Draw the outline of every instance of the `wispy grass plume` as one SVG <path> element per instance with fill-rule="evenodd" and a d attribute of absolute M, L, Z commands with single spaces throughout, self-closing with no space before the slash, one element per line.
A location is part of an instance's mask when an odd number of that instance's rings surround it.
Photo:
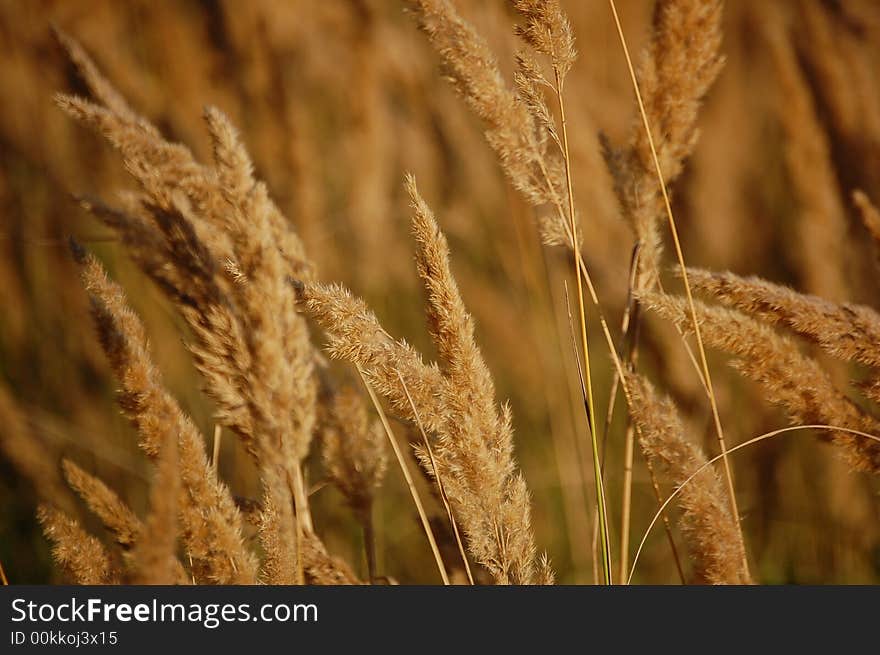
<path fill-rule="evenodd" d="M 55 561 L 71 580 L 80 585 L 98 585 L 119 583 L 119 575 L 113 566 L 106 550 L 99 540 L 82 529 L 78 522 L 51 505 L 43 504 L 38 511 L 38 517 L 48 539 L 53 542 L 52 555 Z"/>
<path fill-rule="evenodd" d="M 413 230 L 418 247 L 417 256 L 418 270 L 426 289 L 429 327 L 443 367 L 426 365 L 408 344 L 391 339 L 365 304 L 340 287 L 314 284 L 300 287 L 304 308 L 328 331 L 330 356 L 354 362 L 400 414 L 414 421 L 412 406 L 416 406 L 423 425 L 433 436 L 434 456 L 455 514 L 466 535 L 469 550 L 476 561 L 489 569 L 498 583 L 524 584 L 547 581 L 550 571 L 538 564 L 531 530 L 528 494 L 523 478 L 515 469 L 509 407 L 497 407 L 492 378 L 473 337 L 473 325 L 449 268 L 447 243 L 426 204 L 418 194 L 412 177 L 406 181 L 414 207 Z M 430 470 L 430 461 L 421 463 Z"/>
<path fill-rule="evenodd" d="M 682 510 L 681 525 L 698 579 L 713 584 L 746 584 L 751 582 L 749 572 L 744 568 L 742 557 L 744 546 L 740 527 L 733 519 L 723 482 L 713 469 L 706 468 L 682 490 L 678 497 L 678 503 Z M 700 448 L 685 437 L 684 429 L 675 406 L 669 398 L 662 398 L 644 377 L 631 373 L 626 377 L 631 398 L 630 410 L 639 434 L 639 443 L 647 458 L 665 472 L 676 487 L 682 484 L 708 460 Z"/>
<path fill-rule="evenodd" d="M 754 319 L 738 311 L 695 303 L 697 316 L 708 344 L 735 356 L 733 364 L 737 370 L 760 385 L 765 399 L 786 409 L 792 421 L 798 423 L 835 425 L 870 434 L 880 433 L 880 424 L 836 388 L 827 373 L 812 359 L 804 355 L 792 340 Z M 832 440 L 849 464 L 855 469 L 874 472 L 880 471 L 880 450 L 875 442 L 857 438 L 850 433 L 832 431 L 819 433 L 821 437 Z M 676 322 L 683 330 L 689 331 L 689 309 L 685 299 L 658 294 L 646 294 L 641 297 L 644 306 L 666 319 Z"/>

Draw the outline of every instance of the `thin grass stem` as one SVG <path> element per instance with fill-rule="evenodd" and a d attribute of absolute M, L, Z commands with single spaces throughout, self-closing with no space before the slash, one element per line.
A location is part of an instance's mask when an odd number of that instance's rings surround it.
<path fill-rule="evenodd" d="M 378 398 L 360 367 L 358 367 L 358 372 L 366 388 L 380 419 L 412 497 L 417 510 L 425 533 L 432 551 L 437 567 L 444 585 L 449 585 L 450 581 L 426 513 L 412 477 L 407 466 L 404 456 L 395 438 L 385 413 Z"/>
<path fill-rule="evenodd" d="M 397 370 L 397 374 L 409 403 L 422 437 L 423 443 L 429 456 L 434 477 L 437 483 L 442 502 L 447 513 L 463 563 L 469 583 L 473 586 L 474 580 L 460 534 L 441 476 L 429 441 L 417 409 L 402 375 Z"/>
<path fill-rule="evenodd" d="M 686 266 L 675 220 L 653 137 L 632 61 L 614 0 L 609 0 L 618 34 L 624 53 L 633 88 L 636 96 L 640 114 L 644 126 L 663 199 L 666 212 L 691 314 L 697 346 L 720 449 L 734 522 L 741 529 L 740 519 L 736 497 L 732 470 L 728 461 L 726 444 L 699 324 L 694 303 Z M 742 559 L 747 574 L 749 569 L 747 555 L 743 546 Z"/>
<path fill-rule="evenodd" d="M 627 581 L 630 584 L 644 546 L 651 531 L 668 506 L 681 492 L 686 486 L 702 472 L 724 456 L 720 454 L 711 458 L 698 468 L 673 491 L 660 506 L 649 524 L 636 551 Z M 843 427 L 823 424 L 807 424 L 809 425 L 790 426 L 765 433 L 734 446 L 727 452 L 730 454 L 771 438 L 790 432 L 801 430 L 818 429 L 844 432 L 880 443 L 880 437 L 856 430 Z"/>

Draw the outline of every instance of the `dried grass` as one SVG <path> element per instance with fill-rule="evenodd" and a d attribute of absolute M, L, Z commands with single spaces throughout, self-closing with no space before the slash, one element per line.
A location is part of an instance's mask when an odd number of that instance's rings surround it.
<path fill-rule="evenodd" d="M 473 336 L 474 328 L 449 267 L 449 248 L 429 208 L 418 194 L 413 177 L 406 180 L 414 210 L 412 228 L 418 248 L 417 267 L 426 291 L 429 328 L 442 365 L 428 364 L 405 342 L 392 340 L 365 303 L 337 285 L 303 284 L 298 287 L 304 308 L 329 334 L 328 351 L 332 358 L 348 360 L 361 369 L 367 382 L 389 400 L 396 411 L 414 421 L 417 417 L 432 435 L 434 456 L 452 506 L 466 535 L 468 548 L 475 561 L 487 567 L 498 583 L 526 584 L 547 581 L 553 574 L 537 562 L 529 518 L 528 494 L 523 478 L 515 470 L 510 412 L 508 406 L 497 407 L 493 382 Z M 435 475 L 427 452 L 419 458 L 422 466 Z"/>
<path fill-rule="evenodd" d="M 698 578 L 712 584 L 747 584 L 751 582 L 749 571 L 743 567 L 742 554 L 744 547 L 741 531 L 731 514 L 724 484 L 715 471 L 707 469 L 699 473 L 679 494 L 678 503 L 682 510 L 681 525 Z M 639 433 L 639 443 L 647 458 L 666 472 L 671 483 L 677 487 L 684 483 L 706 463 L 706 456 L 697 445 L 687 440 L 678 412 L 670 399 L 659 397 L 652 385 L 641 376 L 629 374 L 627 380 L 631 396 L 631 412 Z"/>
<path fill-rule="evenodd" d="M 762 433 L 777 418 L 728 377 L 713 382 L 703 344 L 726 353 L 767 404 L 781 406 L 792 424 L 834 425 L 820 433 L 856 471 L 880 473 L 880 448 L 867 435 L 880 433 L 874 402 L 880 402 L 880 315 L 871 305 L 880 286 L 856 275 L 877 266 L 878 96 L 870 77 L 880 13 L 847 3 L 781 5 L 690 0 L 657 0 L 644 39 L 629 31 L 634 7 L 564 8 L 557 0 L 513 0 L 507 13 L 491 5 L 459 11 L 454 0 L 406 0 L 430 48 L 374 3 L 344 3 L 292 11 L 265 7 L 203 8 L 223 35 L 224 58 L 204 43 L 204 29 L 182 31 L 180 63 L 147 43 L 176 12 L 162 6 L 145 13 L 143 57 L 164 61 L 164 74 L 138 75 L 138 62 L 110 43 L 104 66 L 128 93 L 118 91 L 74 37 L 53 30 L 68 67 L 42 84 L 76 89 L 54 96 L 63 113 L 109 142 L 116 161 L 44 112 L 46 94 L 10 93 L 47 125 L 46 134 L 29 136 L 0 109 L 0 136 L 18 162 L 0 170 L 0 204 L 37 216 L 45 210 L 41 187 L 16 200 L 29 171 L 101 193 L 75 196 L 103 232 L 95 239 L 77 226 L 93 254 L 72 246 L 101 346 L 91 350 L 70 315 L 82 308 L 82 290 L 66 283 L 75 264 L 22 247 L 36 232 L 20 224 L 0 246 L 0 294 L 10 318 L 0 326 L 0 451 L 43 502 L 37 515 L 66 579 L 83 584 L 381 584 L 406 550 L 401 570 L 420 570 L 433 557 L 444 583 L 551 584 L 556 575 L 537 545 L 554 531 L 555 492 L 564 484 L 565 521 L 589 529 L 577 509 L 594 501 L 594 579 L 613 583 L 607 494 L 621 490 L 620 581 L 629 579 L 629 532 L 645 515 L 639 486 L 648 478 L 663 509 L 662 489 L 673 489 L 690 567 L 679 564 L 675 532 L 667 526 L 675 564 L 696 582 L 750 584 L 748 544 L 761 579 L 781 545 L 765 533 L 778 506 L 807 508 L 822 520 L 837 521 L 830 504 L 846 489 L 850 550 L 869 554 L 879 538 L 868 524 L 871 497 L 816 451 L 807 484 L 785 477 L 782 499 L 755 505 L 741 526 L 720 418 L 745 400 L 756 404 L 730 425 Z M 754 157 L 743 145 L 732 163 L 722 156 L 734 135 L 694 158 L 710 92 L 725 66 L 780 93 L 749 95 L 748 112 L 764 111 L 771 119 L 741 118 L 754 149 L 759 135 L 774 134 Z M 411 158 L 427 193 L 442 208 L 443 232 L 411 175 L 405 178 L 417 275 L 406 267 L 394 171 Z M 54 388 L 58 422 L 44 414 L 15 383 L 44 380 L 50 359 L 89 382 Z M 685 267 L 684 256 L 751 264 L 751 245 L 774 231 L 773 256 L 756 270 L 786 282 Z M 107 367 L 115 380 L 118 404 L 139 439 L 141 462 L 105 413 L 95 380 Z M 607 80 L 594 53 L 597 30 L 617 26 L 628 67 Z M 726 475 L 717 475 L 696 440 L 702 393 L 708 394 Z M 550 423 L 557 459 L 569 452 L 585 474 L 558 481 L 541 474 L 542 430 Z M 775 453 L 751 461 L 748 492 L 800 464 L 800 453 Z M 479 120 L 488 149 L 449 95 L 430 85 L 431 48 L 458 96 Z M 708 232 L 714 198 L 733 198 L 730 221 L 708 251 L 690 238 Z M 408 341 L 410 294 L 416 276 L 424 291 L 428 337 Z M 666 218 L 685 292 L 681 297 L 664 292 Z M 560 289 L 577 288 L 577 322 L 568 308 L 575 357 L 566 344 Z M 781 224 L 747 240 L 735 234 L 767 211 Z M 673 332 L 641 321 L 641 308 L 679 332 L 695 370 L 689 370 Z M 71 489 L 104 528 L 104 541 L 88 533 Z M 13 84 L 30 60 L 14 51 L 0 78 Z M 366 384 L 368 399 L 327 356 L 353 364 Z M 535 380 L 533 342 L 555 332 L 561 343 L 539 344 L 545 379 Z M 563 248 L 567 262 L 522 246 L 529 238 Z M 611 106 L 610 136 L 594 134 L 594 111 Z M 587 575 L 562 558 L 548 542 L 564 582 Z M 152 286 L 147 293 L 114 254 L 123 251 Z M 234 81 L 197 85 L 234 60 Z M 860 262 L 856 234 L 874 239 L 873 261 Z M 538 308 L 524 339 L 520 300 Z M 750 195 L 765 177 L 780 186 L 774 196 Z M 404 477 L 387 476 L 387 438 Z M 109 446 L 77 437 L 103 425 Z M 419 518 L 391 504 L 410 492 Z M 588 343 L 599 327 L 611 362 Z M 834 567 L 859 559 L 833 552 L 822 557 Z M 505 178 L 520 199 L 490 180 L 498 168 Z M 135 188 L 119 190 L 118 159 Z M 214 428 L 214 453 L 209 459 L 202 430 Z M 546 303 L 519 298 L 522 281 Z M 629 417 L 614 420 L 619 388 Z M 628 43 L 643 44 L 638 64 L 631 63 Z M 71 336 L 59 345 L 46 337 L 69 327 Z M 854 366 L 831 368 L 819 351 Z M 335 41 L 352 46 L 346 68 Z M 409 458 L 414 456 L 425 479 L 413 479 Z M 605 415 L 593 402 L 610 391 Z M 606 321 L 624 311 L 619 333 Z M 52 163 L 53 152 L 66 153 L 68 165 Z M 88 355 L 69 357 L 74 339 Z M 719 305 L 696 302 L 691 287 Z M 590 551 L 569 534 L 570 550 Z M 743 90 L 728 86 L 722 105 Z M 185 391 L 199 384 L 206 400 Z M 551 411 L 529 396 L 553 400 Z M 327 336 L 313 341 L 313 323 Z M 47 208 L 66 215 L 69 203 Z M 636 253 L 627 277 L 626 252 Z"/>

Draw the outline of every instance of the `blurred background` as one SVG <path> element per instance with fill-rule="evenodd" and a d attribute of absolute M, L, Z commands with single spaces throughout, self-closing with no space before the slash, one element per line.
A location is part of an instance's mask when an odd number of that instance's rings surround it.
<path fill-rule="evenodd" d="M 509 399 L 515 420 L 517 456 L 532 493 L 535 534 L 564 583 L 592 583 L 592 475 L 561 287 L 570 267 L 564 251 L 541 247 L 535 214 L 507 184 L 476 120 L 443 78 L 437 58 L 398 0 L 187 0 L 154 2 L 145 0 L 0 1 L 0 438 L 0 557 L 11 583 L 58 582 L 34 513 L 39 498 L 48 496 L 101 533 L 64 487 L 58 464 L 66 456 L 101 477 L 139 512 L 144 512 L 150 471 L 114 401 L 114 382 L 96 339 L 66 240 L 72 234 L 104 261 L 148 326 L 155 355 L 170 388 L 207 436 L 213 433 L 212 411 L 183 345 L 184 328 L 156 289 L 136 271 L 110 233 L 80 209 L 71 194 L 110 195 L 130 185 L 119 158 L 101 139 L 69 120 L 52 102 L 54 92 L 87 93 L 49 31 L 53 23 L 80 41 L 119 90 L 170 139 L 188 144 L 202 160 L 211 156 L 201 110 L 213 103 L 238 125 L 261 178 L 303 239 L 324 280 L 341 282 L 369 301 L 390 333 L 405 338 L 431 357 L 410 240 L 403 174 L 412 171 L 450 241 L 454 269 L 501 399 Z M 727 62 L 702 111 L 700 142 L 672 198 L 689 265 L 757 275 L 831 298 L 880 306 L 877 253 L 849 198 L 854 188 L 880 200 L 880 4 L 873 0 L 728 0 L 723 45 Z M 766 583 L 874 583 L 880 581 L 880 484 L 848 469 L 810 435 L 797 432 L 733 455 L 743 526 L 755 576 Z M 620 213 L 601 155 L 600 136 L 621 145 L 635 117 L 632 90 L 607 2 L 565 1 L 581 56 L 566 85 L 576 198 L 584 224 L 584 252 L 610 323 L 619 324 L 625 300 L 633 238 Z M 805 200 L 794 191 L 789 117 L 797 104 L 767 49 L 767 5 L 777 5 L 807 103 L 827 148 L 802 157 L 804 167 L 829 166 L 833 184 L 827 188 L 846 220 L 840 257 L 824 262 L 832 273 L 818 276 L 800 246 Z M 437 582 L 431 556 L 398 470 L 390 468 L 376 510 L 380 570 L 402 582 Z M 640 366 L 679 404 L 692 437 L 716 453 L 706 399 L 673 329 L 649 319 L 642 336 Z M 713 355 L 711 363 L 728 442 L 734 444 L 786 424 L 785 416 L 762 402 L 759 391 Z M 338 492 L 323 483 L 319 456 L 309 466 L 316 527 L 330 550 L 364 573 L 360 533 Z M 503 0 L 456 0 L 461 13 L 486 37 L 508 74 L 517 48 L 512 12 Z M 618 532 L 625 409 L 619 402 L 607 439 L 606 470 L 613 540 Z M 679 580 L 661 529 L 649 539 L 634 581 L 663 584 Z M 251 464 L 232 438 L 224 439 L 219 471 L 238 495 L 258 496 Z M 623 25 L 634 53 L 647 43 L 653 1 L 618 0 Z M 643 462 L 636 455 L 633 538 L 637 544 L 657 506 Z M 601 348 L 594 353 L 598 408 L 606 407 L 613 368 Z"/>

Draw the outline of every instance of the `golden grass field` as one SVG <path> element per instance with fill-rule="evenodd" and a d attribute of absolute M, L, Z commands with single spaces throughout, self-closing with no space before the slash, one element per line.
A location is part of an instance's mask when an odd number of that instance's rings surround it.
<path fill-rule="evenodd" d="M 9 583 L 526 584 L 877 583 L 880 572 L 880 5 L 872 0 L 497 0 L 11 1 L 0 3 L 0 441 L 0 565 Z"/>

